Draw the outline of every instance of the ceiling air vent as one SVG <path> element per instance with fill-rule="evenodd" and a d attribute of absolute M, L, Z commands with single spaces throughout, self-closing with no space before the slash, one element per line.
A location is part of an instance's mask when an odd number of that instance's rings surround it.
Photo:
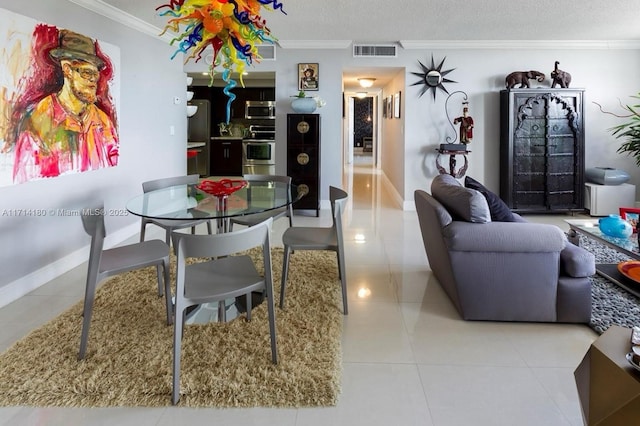
<path fill-rule="evenodd" d="M 369 45 L 353 44 L 353 57 L 397 57 L 397 46 L 393 45 Z"/>
<path fill-rule="evenodd" d="M 273 44 L 264 44 L 262 45 L 256 45 L 256 47 L 258 51 L 258 54 L 263 58 L 260 60 L 275 60 L 276 58 L 276 46 Z"/>

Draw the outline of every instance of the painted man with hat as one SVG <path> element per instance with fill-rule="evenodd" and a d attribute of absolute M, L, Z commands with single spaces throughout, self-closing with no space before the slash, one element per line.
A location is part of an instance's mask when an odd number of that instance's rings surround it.
<path fill-rule="evenodd" d="M 118 140 L 117 129 L 110 117 L 96 105 L 98 85 L 101 70 L 105 67 L 105 61 L 97 55 L 95 42 L 90 38 L 68 30 L 59 30 L 59 46 L 49 51 L 50 58 L 61 68 L 63 83 L 59 91 L 49 94 L 28 110 L 21 126 L 21 130 L 16 143 L 13 176 L 16 183 L 42 178 L 49 178 L 64 174 L 93 170 L 117 165 L 118 159 Z"/>

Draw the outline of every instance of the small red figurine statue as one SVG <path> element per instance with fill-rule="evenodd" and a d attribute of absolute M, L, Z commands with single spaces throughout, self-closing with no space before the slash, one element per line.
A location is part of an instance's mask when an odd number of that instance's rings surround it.
<path fill-rule="evenodd" d="M 453 124 L 457 124 L 460 123 L 460 128 L 459 133 L 460 143 L 465 144 L 465 145 L 470 143 L 473 137 L 473 129 L 474 125 L 473 118 L 468 115 L 468 102 L 463 102 L 463 115 L 454 119 Z"/>

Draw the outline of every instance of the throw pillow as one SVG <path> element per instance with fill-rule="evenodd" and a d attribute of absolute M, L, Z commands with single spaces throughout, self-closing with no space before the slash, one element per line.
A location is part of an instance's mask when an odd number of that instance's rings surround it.
<path fill-rule="evenodd" d="M 491 217 L 489 208 L 485 197 L 478 191 L 463 187 L 453 176 L 446 174 L 442 174 L 435 177 L 432 182 L 431 189 L 432 196 L 446 208 L 452 216 L 459 220 L 463 220 L 468 222 L 481 223 L 491 222 Z"/>
<path fill-rule="evenodd" d="M 513 214 L 507 205 L 503 202 L 499 196 L 489 190 L 480 183 L 467 175 L 465 178 L 465 187 L 479 191 L 486 199 L 489 208 L 492 221 L 503 222 L 513 222 L 517 221 Z"/>

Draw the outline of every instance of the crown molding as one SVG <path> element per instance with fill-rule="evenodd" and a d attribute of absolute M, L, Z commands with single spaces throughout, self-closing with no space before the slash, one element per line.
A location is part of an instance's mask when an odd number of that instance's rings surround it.
<path fill-rule="evenodd" d="M 350 46 L 353 40 L 277 40 L 277 44 L 284 49 L 344 49 Z"/>
<path fill-rule="evenodd" d="M 628 49 L 633 50 L 640 49 L 640 40 L 400 40 L 399 44 L 404 49 L 529 49 L 591 49 L 596 50 L 619 49 Z M 148 23 L 101 0 L 67 0 L 71 2 L 140 32 L 170 43 L 175 36 L 172 32 L 161 35 L 162 29 Z M 277 44 L 284 49 L 346 49 L 352 44 L 352 40 L 278 40 Z"/>
<path fill-rule="evenodd" d="M 616 49 L 640 49 L 640 40 L 400 40 L 399 43 L 405 49 L 423 49 L 427 48 L 432 49 L 541 49 L 545 50 L 552 49 L 593 49 L 597 50 Z"/>
<path fill-rule="evenodd" d="M 166 33 L 160 36 L 162 29 L 148 23 L 101 0 L 67 0 L 69 1 L 110 19 L 140 32 L 170 43 L 174 36 L 173 34 Z"/>

